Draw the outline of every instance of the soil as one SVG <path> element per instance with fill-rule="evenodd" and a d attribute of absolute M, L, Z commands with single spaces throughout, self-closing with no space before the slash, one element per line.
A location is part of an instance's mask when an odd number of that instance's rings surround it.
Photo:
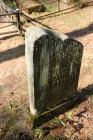
<path fill-rule="evenodd" d="M 79 80 L 78 89 L 81 102 L 72 109 L 72 114 L 70 118 L 64 116 L 68 116 L 69 111 L 59 115 L 55 120 L 64 120 L 65 126 L 60 123 L 55 123 L 51 121 L 47 124 L 38 128 L 43 131 L 41 138 L 39 138 L 41 132 L 34 132 L 29 122 L 29 117 L 28 113 L 29 109 L 28 96 L 28 89 L 26 72 L 25 49 L 25 43 L 24 39 L 20 36 L 19 32 L 8 34 L 0 35 L 0 140 L 28 140 L 32 139 L 55 140 L 60 140 L 64 139 L 75 140 L 93 140 L 93 6 L 89 6 L 82 9 L 76 10 L 70 13 L 62 14 L 64 13 L 59 13 L 39 20 L 41 23 L 56 31 L 67 34 L 70 37 L 72 37 L 81 42 L 84 46 L 82 62 Z M 15 31 L 16 27 L 9 23 L 0 23 L 0 33 L 8 31 Z M 30 25 L 35 24 L 33 25 L 43 26 L 39 23 L 34 22 L 25 25 L 25 29 Z M 2 18 L 1 20 L 7 20 Z"/>

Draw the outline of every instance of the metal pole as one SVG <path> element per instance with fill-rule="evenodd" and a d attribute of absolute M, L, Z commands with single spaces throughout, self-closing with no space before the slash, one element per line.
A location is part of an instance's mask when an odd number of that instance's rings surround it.
<path fill-rule="evenodd" d="M 19 9 L 16 9 L 16 16 L 17 22 L 17 26 L 20 32 L 20 33 L 22 37 L 22 30 L 21 25 L 20 16 Z"/>

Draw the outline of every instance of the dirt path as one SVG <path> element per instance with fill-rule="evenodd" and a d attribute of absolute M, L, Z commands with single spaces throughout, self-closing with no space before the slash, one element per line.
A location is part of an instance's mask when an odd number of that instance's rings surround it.
<path fill-rule="evenodd" d="M 6 35 L 0 35 L 0 137 L 2 140 L 7 139 L 12 140 L 13 138 L 17 139 L 17 134 L 23 132 L 33 134 L 30 132 L 32 132 L 30 127 L 26 121 L 27 113 L 26 111 L 28 107 L 28 95 L 26 71 L 25 52 L 24 40 L 20 37 L 18 32 Z M 62 14 L 56 17 L 48 18 L 40 21 L 45 24 L 46 24 L 57 31 L 65 33 L 72 37 L 76 38 L 78 40 L 84 45 L 84 49 L 82 63 L 78 89 L 82 91 L 85 87 L 89 87 L 87 91 L 87 92 L 91 93 L 92 96 L 93 92 L 93 7 L 89 7 L 81 10 L 76 11 L 72 13 L 65 15 Z M 78 120 L 78 124 L 82 124 L 83 126 L 80 130 L 72 133 L 72 127 L 69 123 L 65 129 L 66 137 L 74 139 L 76 137 L 78 137 L 85 140 L 86 139 L 93 139 L 93 96 L 87 97 L 88 99 L 84 102 L 77 107 L 78 108 L 73 109 L 73 116 L 76 121 L 76 119 Z M 10 26 L 10 24 L 1 24 L 0 22 L 0 33 L 6 31 L 14 31 L 17 29 L 13 26 Z M 50 135 L 57 136 L 55 132 L 51 131 L 50 130 Z M 85 111 L 86 112 L 82 113 L 81 117 L 78 117 L 78 114 L 83 111 Z M 66 134 L 68 133 L 68 128 L 70 131 L 70 127 L 71 129 L 70 134 Z M 60 132 L 58 128 L 54 130 L 58 132 Z"/>

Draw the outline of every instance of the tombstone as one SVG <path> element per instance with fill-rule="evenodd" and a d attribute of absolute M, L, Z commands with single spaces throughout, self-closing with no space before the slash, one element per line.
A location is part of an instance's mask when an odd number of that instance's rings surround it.
<path fill-rule="evenodd" d="M 62 34 L 49 30 L 35 26 L 32 26 L 27 29 L 25 38 L 25 42 L 26 46 L 25 49 L 27 68 L 28 84 L 29 92 L 29 96 L 30 110 L 32 115 L 35 115 L 40 114 L 46 111 L 55 109 L 56 108 L 67 101 L 71 100 L 76 95 L 77 91 L 78 82 L 81 62 L 83 50 L 83 45 L 79 42 L 71 38 L 68 38 L 66 35 Z"/>

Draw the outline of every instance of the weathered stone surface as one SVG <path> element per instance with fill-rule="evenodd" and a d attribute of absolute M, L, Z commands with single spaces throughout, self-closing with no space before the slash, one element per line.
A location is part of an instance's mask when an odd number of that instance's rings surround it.
<path fill-rule="evenodd" d="M 49 110 L 56 107 L 66 101 L 74 97 L 77 91 L 78 82 L 80 69 L 81 62 L 83 49 L 83 45 L 79 42 L 71 38 L 69 38 L 65 35 L 48 30 L 34 26 L 32 26 L 27 29 L 25 38 L 26 50 L 26 56 L 27 70 L 28 78 L 29 96 L 30 108 L 31 114 L 36 115 L 36 111 L 39 114 L 45 111 L 45 110 Z"/>

